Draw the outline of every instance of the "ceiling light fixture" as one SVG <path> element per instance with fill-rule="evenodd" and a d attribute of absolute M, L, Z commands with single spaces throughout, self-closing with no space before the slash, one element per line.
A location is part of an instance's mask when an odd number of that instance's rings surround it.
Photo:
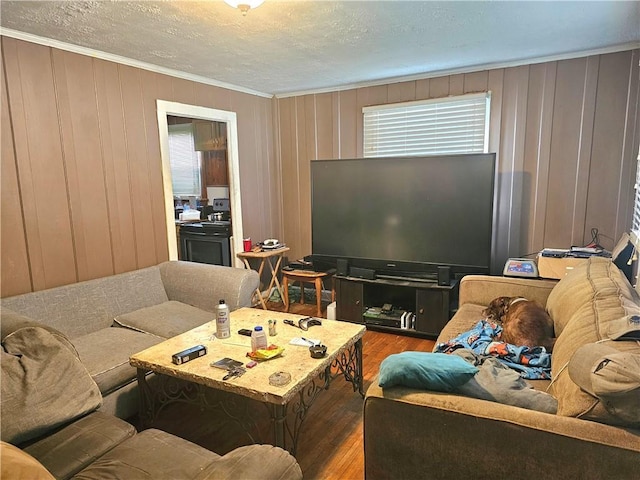
<path fill-rule="evenodd" d="M 247 12 L 252 8 L 255 8 L 261 5 L 265 0 L 224 0 L 227 4 L 234 8 L 238 8 L 242 13 L 243 16 L 246 16 Z"/>

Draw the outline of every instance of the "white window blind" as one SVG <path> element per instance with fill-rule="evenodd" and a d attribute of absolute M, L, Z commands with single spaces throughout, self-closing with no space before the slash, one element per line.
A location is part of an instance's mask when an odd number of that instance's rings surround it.
<path fill-rule="evenodd" d="M 198 152 L 195 151 L 193 132 L 191 123 L 168 125 L 168 132 L 173 193 L 174 196 L 201 196 L 200 158 Z"/>
<path fill-rule="evenodd" d="M 633 215 L 632 222 L 632 231 L 639 240 L 640 238 L 640 154 L 638 155 L 637 164 L 636 181 L 634 186 L 635 190 L 635 195 Z"/>
<path fill-rule="evenodd" d="M 364 126 L 363 130 L 364 144 L 364 156 L 369 157 L 467 153 L 488 153 L 488 134 L 490 103 L 490 92 L 482 93 L 419 101 L 366 107 L 363 108 Z"/>

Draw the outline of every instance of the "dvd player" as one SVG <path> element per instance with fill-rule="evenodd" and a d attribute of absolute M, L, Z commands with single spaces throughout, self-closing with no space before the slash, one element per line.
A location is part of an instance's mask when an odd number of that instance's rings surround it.
<path fill-rule="evenodd" d="M 385 326 L 390 327 L 401 328 L 401 321 L 402 320 L 388 317 L 379 317 L 375 318 L 369 317 L 365 317 L 365 325 Z"/>

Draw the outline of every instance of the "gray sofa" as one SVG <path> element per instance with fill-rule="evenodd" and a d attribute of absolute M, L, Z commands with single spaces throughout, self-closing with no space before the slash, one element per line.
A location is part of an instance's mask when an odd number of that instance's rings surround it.
<path fill-rule="evenodd" d="M 0 446 L 0 478 L 27 479 L 141 479 L 155 480 L 196 479 L 302 479 L 301 470 L 295 459 L 286 451 L 269 445 L 251 445 L 238 448 L 222 456 L 176 436 L 151 428 L 138 434 L 132 425 L 117 417 L 96 410 L 102 400 L 100 390 L 78 357 L 73 345 L 58 332 L 40 327 L 26 326 L 14 331 L 2 339 L 1 427 L 2 439 Z"/>
<path fill-rule="evenodd" d="M 616 479 L 638 478 L 640 470 L 640 391 L 637 372 L 640 359 L 640 342 L 627 336 L 617 337 L 624 330 L 640 335 L 640 325 L 636 323 L 640 312 L 640 297 L 612 261 L 601 258 L 593 258 L 574 269 L 559 282 L 542 280 L 474 275 L 464 277 L 460 283 L 459 309 L 441 332 L 436 344 L 446 342 L 469 330 L 483 318 L 483 310 L 491 300 L 499 296 L 522 297 L 537 301 L 546 308 L 553 320 L 557 339 L 551 358 L 551 380 L 530 380 L 521 394 L 531 389 L 531 397 L 551 395 L 558 405 L 552 412 L 501 403 L 489 383 L 477 399 L 466 394 L 471 380 L 450 394 L 399 385 L 383 389 L 376 378 L 366 393 L 364 414 L 365 475 L 367 479 L 462 478 L 466 477 L 489 478 L 497 475 L 517 478 Z M 635 371 L 635 390 L 633 373 L 626 378 L 614 369 L 622 356 L 629 361 L 627 371 Z M 606 397 L 593 391 L 594 377 L 606 384 L 612 390 Z M 622 401 L 626 402 L 626 412 L 618 408 Z"/>
<path fill-rule="evenodd" d="M 134 370 L 128 363 L 130 355 L 170 337 L 212 320 L 219 299 L 224 298 L 231 310 L 250 305 L 250 299 L 258 284 L 257 272 L 186 262 L 166 262 L 157 266 L 38 292 L 2 299 L 1 322 L 2 356 L 1 411 L 0 478 L 57 479 L 236 479 L 302 479 L 302 473 L 294 457 L 282 449 L 268 445 L 251 445 L 238 448 L 222 456 L 168 433 L 151 428 L 140 433 L 123 419 L 135 414 L 139 403 Z"/>
<path fill-rule="evenodd" d="M 17 328 L 29 325 L 39 325 L 60 332 L 61 336 L 69 340 L 77 352 L 82 363 L 98 386 L 102 395 L 101 410 L 124 419 L 132 417 L 137 411 L 139 403 L 135 369 L 128 364 L 130 356 L 168 338 L 215 319 L 215 309 L 220 299 L 224 299 L 231 310 L 250 305 L 252 295 L 259 283 L 256 271 L 179 261 L 169 261 L 159 265 L 116 275 L 2 299 L 0 304 L 2 339 Z"/>

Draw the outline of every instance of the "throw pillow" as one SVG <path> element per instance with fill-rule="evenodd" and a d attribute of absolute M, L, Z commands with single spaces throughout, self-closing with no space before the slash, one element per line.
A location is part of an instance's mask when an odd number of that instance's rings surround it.
<path fill-rule="evenodd" d="M 636 314 L 631 314 L 610 322 L 608 326 L 608 335 L 611 340 L 640 340 L 640 315 Z"/>
<path fill-rule="evenodd" d="M 171 338 L 204 324 L 216 320 L 215 314 L 181 302 L 175 301 L 168 301 L 162 303 L 117 316 L 115 320 L 116 325 L 165 338 Z"/>
<path fill-rule="evenodd" d="M 40 327 L 26 327 L 18 330 L 4 339 L 0 362 L 2 371 L 2 381 L 0 387 L 0 415 L 2 419 L 0 426 L 2 440 L 18 445 L 45 434 L 49 431 L 96 409 L 101 405 L 102 398 L 98 387 L 78 358 L 50 332 Z"/>
<path fill-rule="evenodd" d="M 478 372 L 477 368 L 460 357 L 441 353 L 419 352 L 404 352 L 388 356 L 380 365 L 379 384 L 383 389 L 399 385 L 414 388 L 445 392 L 451 392 L 457 387 L 467 382 Z"/>
<path fill-rule="evenodd" d="M 77 356 L 79 356 L 74 346 L 65 334 L 50 326 L 37 321 L 4 307 L 0 311 L 0 339 L 4 342 L 5 338 L 21 328 L 28 327 L 40 327 L 50 332 L 59 340 L 71 351 Z"/>
<path fill-rule="evenodd" d="M 0 444 L 0 478 L 16 480 L 55 480 L 49 471 L 32 456 L 11 444 L 2 441 Z"/>
<path fill-rule="evenodd" d="M 583 390 L 602 403 L 607 412 L 618 420 L 616 421 L 603 417 L 596 417 L 591 414 L 584 417 L 604 422 L 636 427 L 640 426 L 640 353 L 630 352 L 624 352 L 603 344 L 592 343 L 584 345 L 577 349 L 569 363 L 568 368 L 570 379 Z"/>

